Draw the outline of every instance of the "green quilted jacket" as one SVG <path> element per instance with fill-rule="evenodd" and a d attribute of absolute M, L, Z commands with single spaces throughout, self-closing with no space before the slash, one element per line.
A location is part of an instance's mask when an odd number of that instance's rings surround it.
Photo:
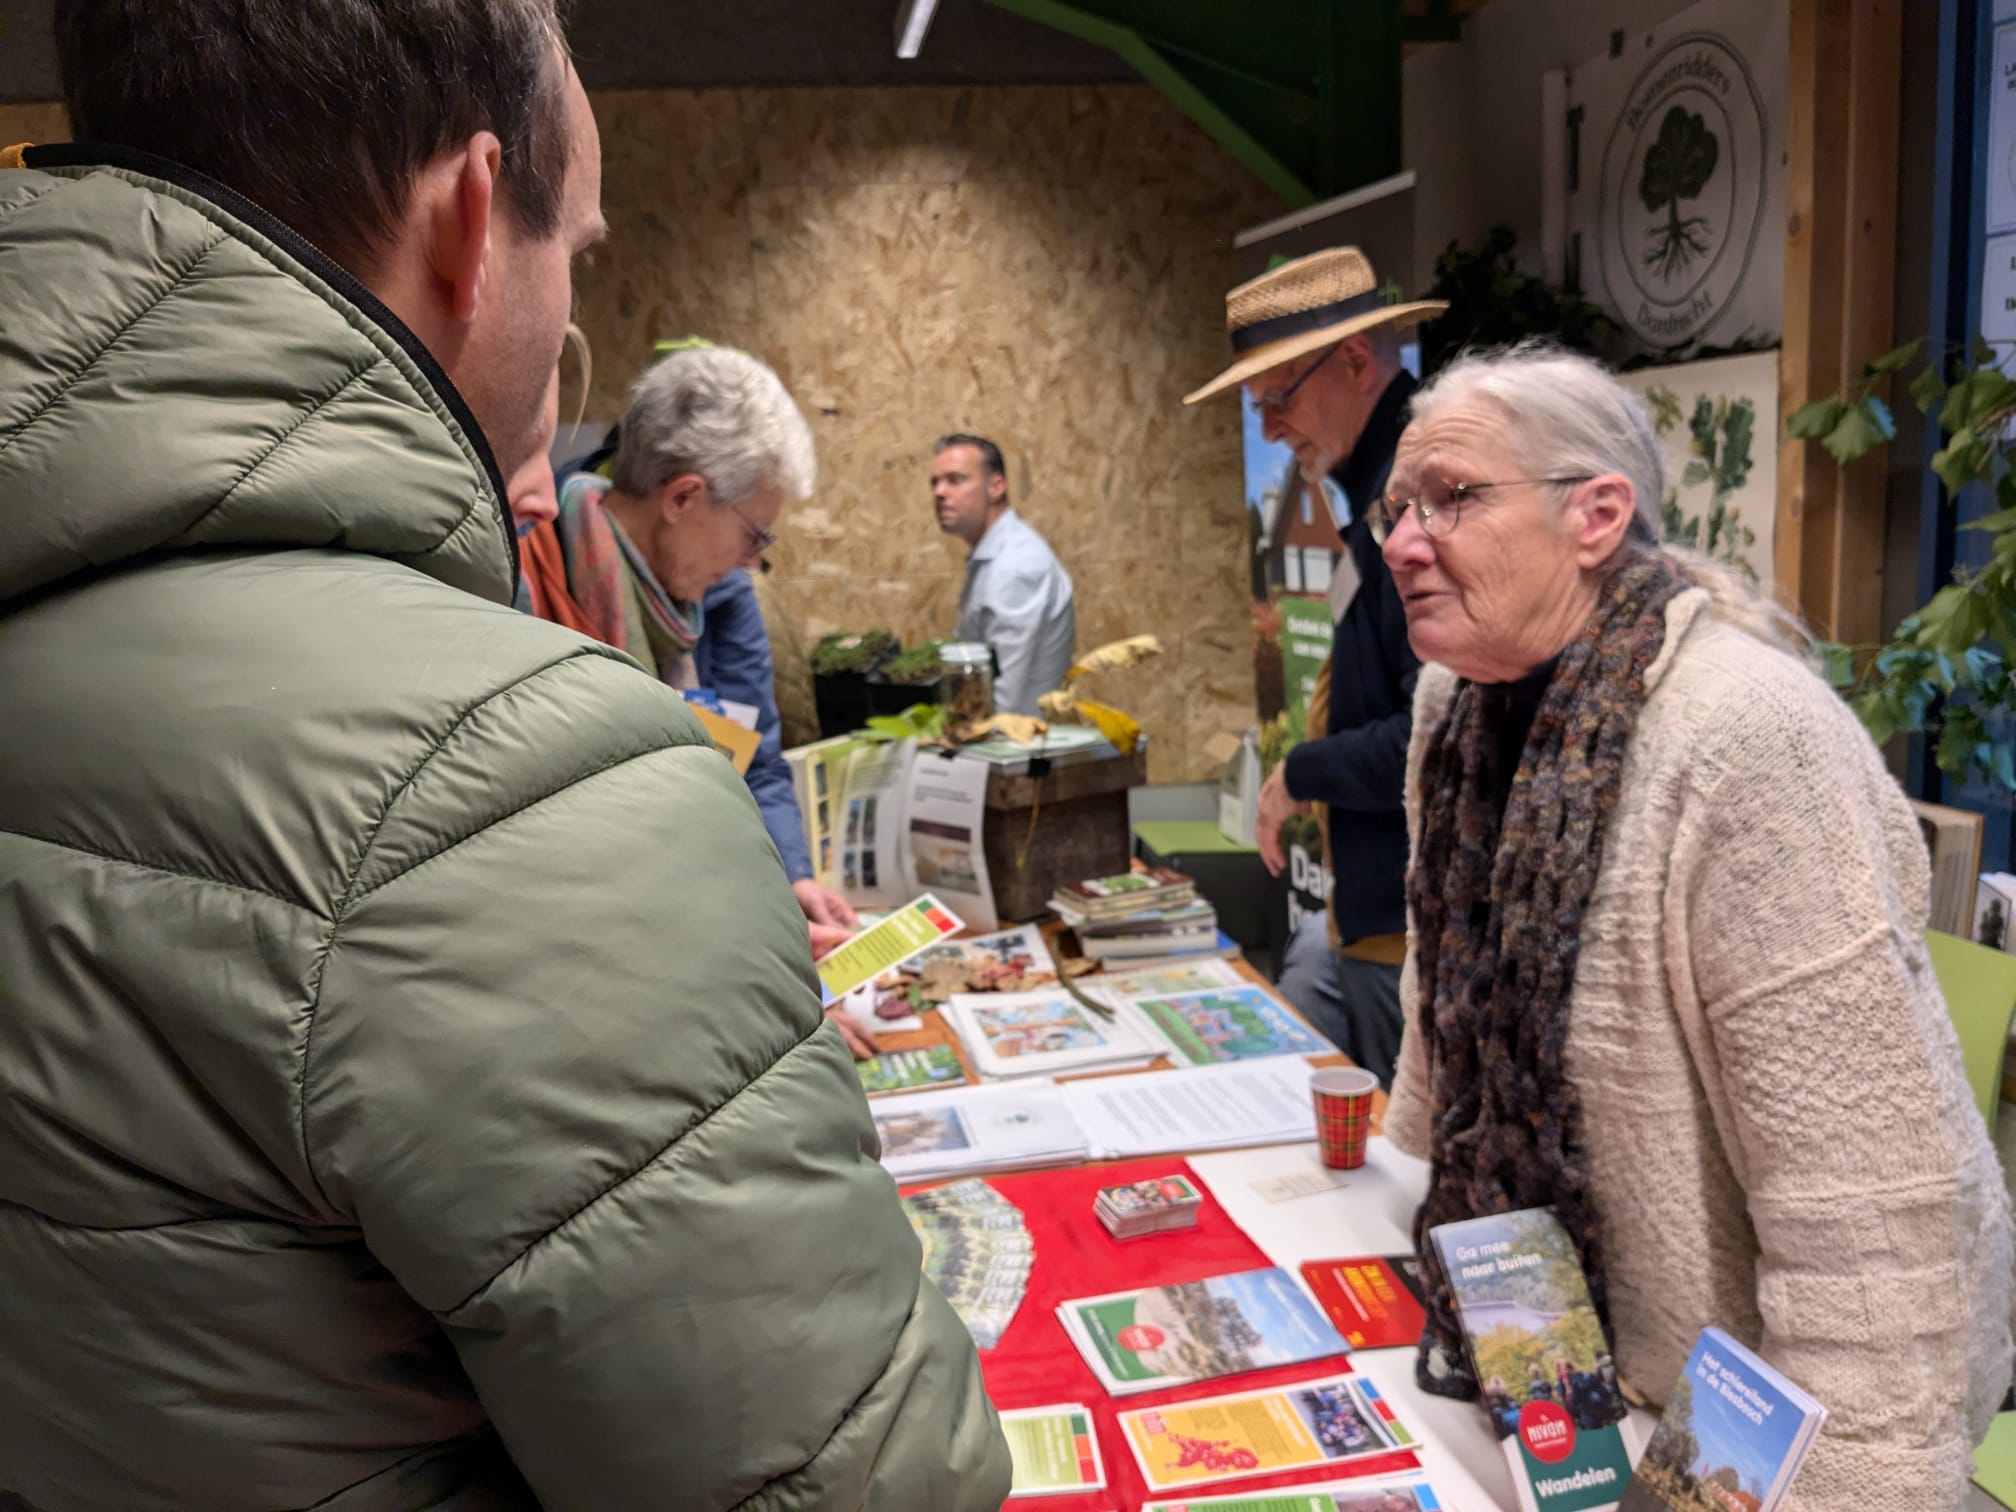
<path fill-rule="evenodd" d="M 847 1051 L 820 1013 L 802 921 L 745 788 L 673 695 L 616 653 L 509 609 L 515 566 L 495 465 L 461 401 L 418 343 L 352 279 L 265 214 L 198 176 L 140 156 L 55 147 L 0 175 L 0 1491 L 40 1509 L 796 1508 L 997 1509 L 1008 1487 L 1007 1457 L 966 1332 L 920 1271 Z"/>

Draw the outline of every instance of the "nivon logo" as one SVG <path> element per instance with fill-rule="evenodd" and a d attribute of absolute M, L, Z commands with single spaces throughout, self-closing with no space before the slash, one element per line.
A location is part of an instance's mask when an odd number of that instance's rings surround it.
<path fill-rule="evenodd" d="M 1694 340 L 1731 304 L 1746 276 L 1757 241 L 1764 189 L 1767 118 L 1760 93 L 1742 56 L 1721 36 L 1698 32 L 1673 39 L 1648 61 L 1629 91 L 1604 149 L 1597 191 L 1598 275 L 1623 323 L 1653 348 L 1672 348 Z"/>

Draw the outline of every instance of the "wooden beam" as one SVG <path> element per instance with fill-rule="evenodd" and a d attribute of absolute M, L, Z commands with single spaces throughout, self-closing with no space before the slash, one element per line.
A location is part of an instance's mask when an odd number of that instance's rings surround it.
<path fill-rule="evenodd" d="M 1838 392 L 1893 343 L 1896 171 L 1903 0 L 1790 0 L 1785 324 L 1780 367 L 1780 420 L 1806 401 Z M 1775 552 L 1777 585 L 1824 638 L 1860 644 L 1879 640 L 1885 505 L 1883 458 L 1876 454 L 1844 471 L 1817 444 L 1780 440 Z"/>

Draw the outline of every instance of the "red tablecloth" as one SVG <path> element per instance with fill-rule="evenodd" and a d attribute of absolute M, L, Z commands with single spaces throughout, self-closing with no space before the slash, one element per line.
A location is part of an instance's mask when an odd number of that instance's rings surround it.
<path fill-rule="evenodd" d="M 1109 1396 L 1071 1342 L 1055 1312 L 1067 1300 L 1142 1287 L 1198 1280 L 1271 1263 L 1179 1159 L 1160 1157 L 1116 1165 L 1073 1168 L 994 1178 L 990 1184 L 1021 1210 L 1035 1250 L 1028 1291 L 1001 1345 L 979 1354 L 990 1397 L 1002 1409 L 1081 1401 L 1093 1412 L 1108 1483 L 1106 1491 L 1013 1502 L 1034 1512 L 1133 1512 L 1148 1496 L 1138 1466 L 1117 1425 L 1118 1412 L 1310 1379 L 1323 1370 L 1348 1370 L 1348 1355 L 1116 1399 Z M 1097 1190 L 1177 1171 L 1190 1175 L 1203 1197 L 1197 1228 L 1121 1241 L 1110 1237 L 1093 1212 Z M 1239 1479 L 1193 1490 L 1194 1497 L 1417 1469 L 1416 1455 L 1401 1451 L 1325 1469 Z"/>

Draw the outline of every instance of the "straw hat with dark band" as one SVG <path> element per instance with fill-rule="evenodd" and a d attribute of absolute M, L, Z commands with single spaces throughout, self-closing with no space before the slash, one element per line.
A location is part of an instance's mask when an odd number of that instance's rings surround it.
<path fill-rule="evenodd" d="M 1449 307 L 1442 301 L 1388 303 L 1381 295 L 1371 264 L 1356 247 L 1326 249 L 1282 265 L 1233 289 L 1227 296 L 1227 327 L 1236 361 L 1214 379 L 1185 398 L 1185 404 L 1197 402 L 1289 360 L 1381 324 L 1404 328 L 1434 317 Z"/>

